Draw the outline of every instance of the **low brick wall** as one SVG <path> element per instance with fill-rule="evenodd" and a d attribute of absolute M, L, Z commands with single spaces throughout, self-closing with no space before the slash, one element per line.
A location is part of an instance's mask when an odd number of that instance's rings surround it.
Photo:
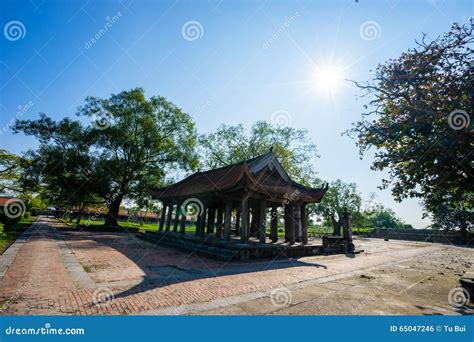
<path fill-rule="evenodd" d="M 376 229 L 371 233 L 370 232 L 369 237 L 379 238 L 383 238 L 387 237 L 390 239 L 408 240 L 411 241 L 420 241 L 442 243 L 461 244 L 462 238 L 459 232 L 452 232 L 438 231 L 425 229 L 421 230 L 411 229 Z M 471 233 L 471 238 L 467 245 L 474 246 L 474 238 Z"/>

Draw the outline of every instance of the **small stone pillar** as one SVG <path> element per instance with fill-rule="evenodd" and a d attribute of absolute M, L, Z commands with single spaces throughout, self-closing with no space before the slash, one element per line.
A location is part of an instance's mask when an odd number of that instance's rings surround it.
<path fill-rule="evenodd" d="M 350 253 L 354 251 L 355 247 L 353 243 L 351 226 L 350 223 L 350 216 L 349 212 L 347 208 L 344 208 L 343 215 L 343 230 L 344 232 L 343 237 L 347 244 L 347 251 L 345 251 Z"/>

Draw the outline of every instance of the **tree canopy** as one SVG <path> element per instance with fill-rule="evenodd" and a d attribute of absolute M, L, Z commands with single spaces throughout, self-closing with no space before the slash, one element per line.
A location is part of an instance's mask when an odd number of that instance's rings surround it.
<path fill-rule="evenodd" d="M 198 163 L 194 149 L 196 138 L 194 123 L 189 115 L 163 97 L 155 96 L 147 100 L 142 89 L 138 88 L 112 95 L 106 99 L 95 97 L 87 97 L 84 105 L 78 111 L 78 116 L 91 118 L 91 124 L 84 126 L 80 121 L 67 118 L 57 122 L 42 114 L 39 120 L 18 120 L 14 128 L 16 132 L 20 132 L 37 137 L 41 145 L 37 150 L 28 152 L 29 158 L 34 161 L 29 177 L 36 177 L 36 184 L 43 184 L 47 186 L 49 196 L 55 196 L 54 201 L 71 205 L 81 205 L 94 202 L 98 197 L 108 208 L 106 225 L 117 225 L 117 217 L 123 198 L 133 199 L 143 204 L 147 201 L 149 185 L 156 186 L 163 182 L 165 169 L 195 169 Z"/>
<path fill-rule="evenodd" d="M 279 159 L 285 169 L 292 178 L 304 184 L 315 184 L 319 182 L 312 162 L 315 158 L 319 157 L 317 152 L 316 145 L 310 141 L 307 130 L 300 130 L 290 127 L 280 127 L 269 123 L 265 121 L 257 121 L 250 129 L 246 130 L 242 124 L 234 126 L 222 125 L 214 132 L 200 136 L 199 141 L 203 159 L 203 165 L 210 169 L 231 164 L 240 162 L 244 160 L 253 158 L 266 153 L 273 147 L 273 152 Z"/>
<path fill-rule="evenodd" d="M 427 213 L 431 213 L 435 221 L 442 222 L 447 215 L 456 220 L 455 225 L 465 231 L 468 225 L 473 225 L 472 197 L 474 182 L 472 182 L 472 158 L 473 132 L 468 112 L 471 108 L 472 94 L 472 44 L 474 40 L 471 27 L 454 24 L 450 32 L 441 37 L 430 41 L 425 34 L 413 48 L 377 67 L 372 80 L 364 84 L 356 83 L 370 100 L 361 121 L 357 122 L 348 133 L 355 137 L 362 155 L 372 148 L 376 148 L 372 166 L 373 170 L 388 170 L 389 178 L 383 180 L 381 188 L 391 188 L 394 197 L 399 201 L 408 197 L 422 198 Z"/>

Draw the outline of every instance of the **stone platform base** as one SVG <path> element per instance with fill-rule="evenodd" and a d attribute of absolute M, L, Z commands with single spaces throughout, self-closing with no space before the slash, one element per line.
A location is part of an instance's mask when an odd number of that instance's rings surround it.
<path fill-rule="evenodd" d="M 140 232 L 137 236 L 151 242 L 192 252 L 201 255 L 225 261 L 238 260 L 288 258 L 294 258 L 326 254 L 334 254 L 338 252 L 332 250 L 328 251 L 324 250 L 322 245 L 317 245 L 313 244 L 303 245 L 297 243 L 291 246 L 286 243 L 275 243 L 269 242 L 264 245 L 250 239 L 247 243 L 243 243 L 237 238 L 230 241 L 226 241 L 219 239 L 213 235 L 209 235 L 204 238 L 198 238 L 190 234 L 183 235 L 178 233 L 162 231 L 152 232 L 146 232 Z"/>

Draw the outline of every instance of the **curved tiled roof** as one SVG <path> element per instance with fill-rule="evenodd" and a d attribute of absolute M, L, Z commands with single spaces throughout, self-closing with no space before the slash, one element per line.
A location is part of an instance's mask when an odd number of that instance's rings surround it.
<path fill-rule="evenodd" d="M 163 200 L 177 198 L 183 198 L 196 197 L 204 194 L 235 191 L 245 187 L 249 189 L 253 192 L 257 192 L 266 195 L 270 198 L 286 198 L 291 196 L 291 200 L 307 202 L 319 202 L 327 190 L 327 187 L 323 188 L 311 188 L 292 181 L 277 159 L 271 151 L 269 153 L 235 164 L 203 172 L 197 172 L 174 184 L 165 187 L 149 190 L 150 194 L 157 199 Z"/>

